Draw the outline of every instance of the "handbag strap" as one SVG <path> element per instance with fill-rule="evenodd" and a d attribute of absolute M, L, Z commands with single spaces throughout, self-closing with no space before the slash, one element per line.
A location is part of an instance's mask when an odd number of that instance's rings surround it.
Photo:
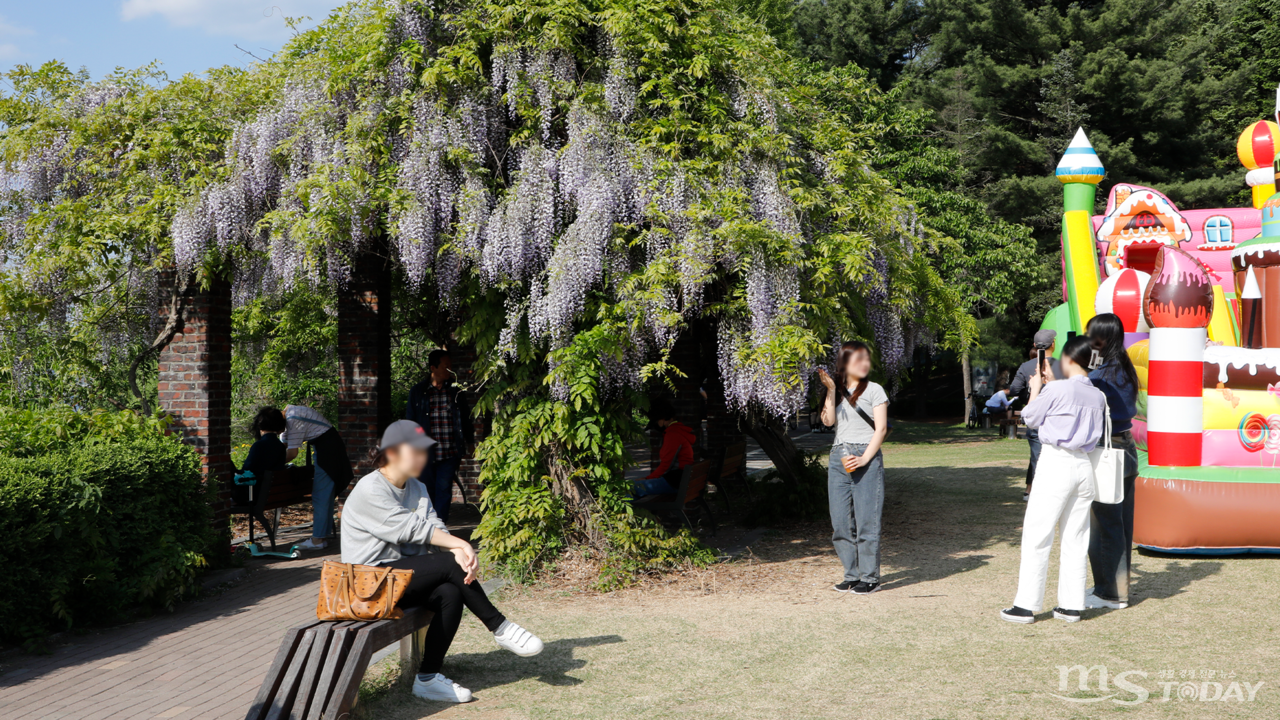
<path fill-rule="evenodd" d="M 842 399 L 850 399 L 849 403 L 860 417 L 874 430 L 876 426 L 874 419 L 859 407 L 851 399 L 851 394 L 846 386 L 839 389 L 842 395 Z"/>
<path fill-rule="evenodd" d="M 1105 449 L 1109 451 L 1112 449 L 1112 425 L 1110 417 L 1109 404 L 1107 401 L 1105 393 L 1100 390 L 1098 391 L 1103 395 L 1104 403 L 1104 427 Z"/>
<path fill-rule="evenodd" d="M 368 600 L 376 594 L 391 573 L 392 568 L 388 566 L 375 571 L 379 576 L 371 591 L 368 595 L 360 595 L 357 589 L 358 584 L 354 582 L 355 574 L 354 568 L 352 564 L 346 564 L 347 571 L 352 580 L 352 586 L 351 593 L 361 600 Z"/>

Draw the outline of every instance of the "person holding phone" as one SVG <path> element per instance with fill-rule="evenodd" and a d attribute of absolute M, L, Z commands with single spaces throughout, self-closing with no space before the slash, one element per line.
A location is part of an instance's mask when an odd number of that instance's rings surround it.
<path fill-rule="evenodd" d="M 867 379 L 871 369 L 870 349 L 865 343 L 855 341 L 842 344 L 838 355 L 834 379 L 823 369 L 817 371 L 826 391 L 821 417 L 824 424 L 837 426 L 828 466 L 829 509 L 833 528 L 833 544 L 844 568 L 844 579 L 834 586 L 835 591 L 869 595 L 880 588 L 880 535 L 884 493 L 884 470 L 881 449 L 888 427 L 888 398 L 882 386 Z"/>
<path fill-rule="evenodd" d="M 1104 439 L 1106 399 L 1087 376 L 1093 353 L 1090 339 L 1079 335 L 1066 342 L 1059 362 L 1066 379 L 1046 384 L 1044 374 L 1036 373 L 1030 380 L 1030 400 L 1022 413 L 1028 427 L 1038 429 L 1043 445 L 1035 476 L 1035 492 L 1029 497 L 1023 523 L 1019 580 L 1014 606 L 1001 610 L 1002 619 L 1017 623 L 1032 623 L 1043 605 L 1049 560 L 1056 531 L 1061 533 L 1058 605 L 1053 611 L 1053 617 L 1069 622 L 1079 622 L 1086 598 L 1086 568 L 1090 531 L 1091 504 L 1095 496 L 1093 467 L 1088 454 Z"/>
<path fill-rule="evenodd" d="M 470 543 L 451 534 L 436 514 L 426 487 L 418 478 L 426 465 L 428 449 L 436 443 L 418 423 L 401 419 L 388 426 L 370 460 L 376 470 L 360 479 L 346 501 L 341 546 L 342 562 L 410 570 L 414 573 L 399 604 L 406 607 L 424 605 L 434 613 L 425 641 L 421 663 L 412 688 L 413 694 L 423 699 L 451 702 L 470 702 L 473 693 L 441 674 L 443 662 L 461 621 L 463 607 L 469 609 L 492 632 L 497 645 L 523 658 L 539 654 L 544 646 L 541 640 L 508 619 L 492 604 L 478 580 L 478 559 Z M 448 552 L 430 552 L 435 547 Z"/>
<path fill-rule="evenodd" d="M 1009 389 L 1009 395 L 1027 400 L 1030 379 L 1037 374 L 1037 367 L 1044 383 L 1062 377 L 1058 361 L 1053 356 L 1056 337 L 1056 331 L 1049 329 L 1043 329 L 1035 333 L 1029 360 L 1021 365 L 1016 372 Z M 1028 426 L 1026 436 L 1029 446 L 1030 456 L 1025 478 L 1025 489 L 1021 499 L 1027 501 L 1032 485 L 1041 449 L 1041 443 L 1038 431 Z"/>

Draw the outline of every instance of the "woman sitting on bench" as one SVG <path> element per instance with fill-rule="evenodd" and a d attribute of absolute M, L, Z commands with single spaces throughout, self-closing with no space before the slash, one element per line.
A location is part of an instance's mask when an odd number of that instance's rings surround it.
<path fill-rule="evenodd" d="M 250 487 L 259 484 L 264 473 L 281 470 L 287 465 L 286 448 L 278 436 L 285 431 L 286 421 L 282 412 L 275 407 L 261 407 L 249 428 L 256 438 L 236 476 L 232 489 L 234 502 L 240 505 L 250 504 Z"/>
<path fill-rule="evenodd" d="M 360 479 L 350 494 L 344 507 L 341 543 L 343 563 L 389 566 L 414 572 L 400 605 L 426 607 L 434 613 L 425 641 L 421 664 L 413 685 L 413 694 L 424 699 L 453 702 L 470 702 L 472 693 L 441 674 L 444 657 L 457 631 L 465 605 L 493 632 L 496 644 L 522 657 L 537 655 L 544 648 L 540 639 L 504 617 L 491 603 L 476 577 L 479 564 L 470 543 L 451 535 L 437 517 L 424 484 L 418 480 L 427 459 L 427 450 L 435 443 L 417 423 L 400 419 L 386 429 L 371 462 L 378 469 Z M 433 552 L 431 548 L 442 548 L 450 552 Z"/>

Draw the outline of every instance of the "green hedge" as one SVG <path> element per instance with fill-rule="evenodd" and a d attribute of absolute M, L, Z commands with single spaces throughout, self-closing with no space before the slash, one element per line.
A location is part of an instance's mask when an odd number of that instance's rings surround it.
<path fill-rule="evenodd" d="M 85 440 L 56 443 L 60 448 L 27 457 L 11 446 L 0 457 L 0 580 L 0 637 L 13 640 L 35 640 L 52 631 L 121 619 L 138 609 L 168 608 L 196 587 L 197 570 L 206 562 L 200 554 L 211 540 L 210 514 L 196 451 L 147 427 L 136 426 L 115 439 L 108 433 L 93 433 Z M 2 421 L 17 419 L 0 411 L 0 438 L 14 435 Z"/>
<path fill-rule="evenodd" d="M 159 417 L 145 417 L 131 411 L 110 411 L 104 410 L 78 411 L 63 404 L 35 409 L 0 406 L 0 456 L 33 457 L 77 445 L 91 439 L 120 440 L 143 436 L 163 436 L 169 420 Z"/>

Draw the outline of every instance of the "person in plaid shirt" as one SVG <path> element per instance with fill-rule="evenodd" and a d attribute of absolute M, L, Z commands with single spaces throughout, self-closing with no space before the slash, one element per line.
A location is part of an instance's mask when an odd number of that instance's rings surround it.
<path fill-rule="evenodd" d="M 431 462 L 419 479 L 426 486 L 430 500 L 440 520 L 447 522 L 452 498 L 452 487 L 462 459 L 471 455 L 474 439 L 474 429 L 469 421 L 470 413 L 453 382 L 450 356 L 446 349 L 432 350 L 428 357 L 430 375 L 410 390 L 405 418 L 418 423 L 436 443 L 431 452 Z"/>

